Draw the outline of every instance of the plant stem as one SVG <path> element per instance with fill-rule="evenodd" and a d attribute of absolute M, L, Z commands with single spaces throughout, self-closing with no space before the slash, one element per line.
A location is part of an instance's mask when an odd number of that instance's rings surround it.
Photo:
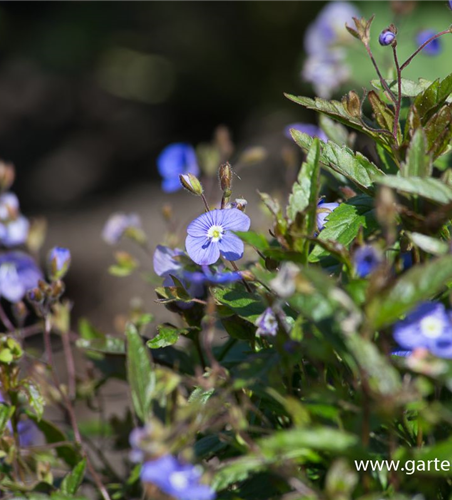
<path fill-rule="evenodd" d="M 411 62 L 414 57 L 427 45 L 432 41 L 446 34 L 448 34 L 452 33 L 451 28 L 447 29 L 449 30 L 445 30 L 433 36 L 426 41 L 403 63 L 400 68 L 400 71 L 403 71 Z"/>
<path fill-rule="evenodd" d="M 245 287 L 249 293 L 252 293 L 252 291 L 250 287 L 244 278 L 242 276 L 242 281 Z M 236 272 L 240 272 L 238 266 L 233 261 L 229 261 L 231 265 Z"/>
<path fill-rule="evenodd" d="M 74 408 L 70 399 L 67 395 L 61 388 L 56 372 L 54 371 L 53 356 L 50 334 L 51 334 L 51 323 L 50 316 L 48 313 L 45 317 L 44 341 L 47 360 L 55 386 L 64 402 L 74 434 L 75 441 L 79 446 L 87 464 L 88 469 L 93 477 L 95 483 L 104 500 L 111 500 L 109 495 L 99 476 L 94 468 L 88 455 L 83 446 L 83 442 L 81 436 L 78 426 Z"/>
<path fill-rule="evenodd" d="M 6 328 L 11 331 L 15 331 L 16 329 L 12 322 L 11 321 L 8 317 L 1 303 L 0 304 L 0 319 L 3 324 L 5 327 Z"/>
<path fill-rule="evenodd" d="M 365 43 L 365 47 L 368 54 L 373 64 L 379 78 L 382 86 L 386 91 L 393 102 L 396 103 L 396 98 L 394 94 L 389 87 L 382 75 L 375 59 L 369 45 Z"/>
<path fill-rule="evenodd" d="M 207 212 L 211 211 L 210 210 L 210 208 L 206 198 L 204 194 L 203 193 L 200 195 L 202 199 L 205 206 Z"/>
<path fill-rule="evenodd" d="M 397 45 L 398 44 L 394 43 L 393 48 L 394 61 L 395 63 L 397 74 L 398 93 L 394 117 L 393 132 L 394 140 L 397 145 L 397 136 L 399 121 L 401 105 L 402 100 L 401 81 L 401 69 L 399 65 L 397 54 Z"/>

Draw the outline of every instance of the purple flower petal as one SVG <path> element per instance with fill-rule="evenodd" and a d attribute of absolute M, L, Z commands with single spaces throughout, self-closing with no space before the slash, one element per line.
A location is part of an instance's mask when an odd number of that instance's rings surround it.
<path fill-rule="evenodd" d="M 187 252 L 190 257 L 193 261 L 199 265 L 208 265 L 213 264 L 219 259 L 220 255 L 220 251 L 218 243 L 211 242 L 208 238 L 197 237 L 189 234 L 186 239 L 185 243 Z"/>
<path fill-rule="evenodd" d="M 223 219 L 221 224 L 225 231 L 241 231 L 245 232 L 249 230 L 250 224 L 250 218 L 245 214 L 241 211 L 235 208 L 230 208 L 232 209 L 222 211 L 223 215 Z"/>
<path fill-rule="evenodd" d="M 228 260 L 233 261 L 240 259 L 243 255 L 244 251 L 244 244 L 242 240 L 237 236 L 233 234 L 229 233 L 225 233 L 221 240 L 218 243 L 221 254 L 223 256 Z"/>
<path fill-rule="evenodd" d="M 191 222 L 187 228 L 187 233 L 192 236 L 199 237 L 206 237 L 208 231 L 211 226 L 215 225 L 219 225 L 223 218 L 222 211 L 220 210 L 212 210 L 214 211 L 207 212 L 201 215 Z"/>
<path fill-rule="evenodd" d="M 182 268 L 181 263 L 174 258 L 179 255 L 183 255 L 183 251 L 179 249 L 172 249 L 166 246 L 158 245 L 155 250 L 153 258 L 153 265 L 155 273 L 159 276 L 166 276 L 170 274 L 176 275 Z"/>

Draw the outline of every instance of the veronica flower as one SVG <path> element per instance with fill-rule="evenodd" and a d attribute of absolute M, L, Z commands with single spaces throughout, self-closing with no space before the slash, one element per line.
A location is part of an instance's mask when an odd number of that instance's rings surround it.
<path fill-rule="evenodd" d="M 229 272 L 231 271 L 213 273 L 208 266 L 203 266 L 202 271 L 198 271 L 192 272 L 186 271 L 184 274 L 185 279 L 190 282 L 194 284 L 228 284 L 242 279 L 241 273 L 237 272 Z"/>
<path fill-rule="evenodd" d="M 215 210 L 203 214 L 189 224 L 187 231 L 186 245 L 187 253 L 194 262 L 200 265 L 208 265 L 213 264 L 219 259 L 220 254 L 226 259 L 232 261 L 238 260 L 243 256 L 244 250 L 244 245 L 241 239 L 230 231 L 248 231 L 250 224 L 250 220 L 248 216 L 236 208 L 231 209 Z"/>
<path fill-rule="evenodd" d="M 352 40 L 346 29 L 345 24 L 352 24 L 352 17 L 359 17 L 359 13 L 352 4 L 345 2 L 331 2 L 326 5 L 312 24 L 307 29 L 304 41 L 305 49 L 308 57 L 304 65 L 302 75 L 305 80 L 313 83 L 316 93 L 321 97 L 327 98 L 349 78 L 350 71 L 345 62 L 345 54 L 344 46 Z"/>
<path fill-rule="evenodd" d="M 263 335 L 276 336 L 278 328 L 278 322 L 274 312 L 271 308 L 268 308 L 256 319 L 255 324 L 258 328 L 256 332 L 257 335 Z"/>
<path fill-rule="evenodd" d="M 442 48 L 441 41 L 438 37 L 437 39 L 433 40 L 429 43 L 423 48 L 423 53 L 430 56 L 435 56 L 440 53 Z M 429 39 L 437 33 L 433 30 L 428 29 L 422 31 L 418 33 L 416 37 L 416 41 L 419 46 L 426 42 Z"/>
<path fill-rule="evenodd" d="M 306 123 L 294 123 L 285 127 L 284 134 L 287 138 L 291 139 L 292 137 L 290 132 L 291 128 L 306 134 L 312 137 L 316 137 L 324 142 L 328 142 L 328 138 L 321 128 L 315 125 Z"/>
<path fill-rule="evenodd" d="M 201 473 L 199 469 L 189 464 L 183 464 L 174 457 L 170 455 L 166 455 L 154 460 L 145 462 L 142 467 L 140 476 L 143 483 L 151 483 L 155 485 L 163 492 L 178 500 L 213 500 L 216 496 L 215 492 L 208 486 L 200 483 Z"/>
<path fill-rule="evenodd" d="M 380 45 L 385 46 L 392 44 L 392 43 L 396 37 L 396 34 L 392 31 L 390 29 L 386 29 L 381 32 L 379 36 L 379 41 Z"/>
<path fill-rule="evenodd" d="M 118 243 L 126 231 L 130 228 L 141 229 L 141 219 L 136 213 L 127 214 L 119 212 L 111 215 L 104 226 L 102 233 L 102 237 L 106 243 L 113 245 Z"/>
<path fill-rule="evenodd" d="M 50 252 L 48 258 L 48 267 L 50 271 L 50 275 L 52 279 L 61 279 L 65 275 L 69 268 L 71 261 L 71 254 L 69 249 L 60 247 L 54 247 Z"/>
<path fill-rule="evenodd" d="M 19 211 L 19 201 L 17 197 L 13 192 L 7 192 L 0 195 L 0 220 L 4 221 L 16 217 Z"/>
<path fill-rule="evenodd" d="M 0 222 L 0 243 L 6 247 L 11 247 L 20 245 L 26 242 L 28 237 L 29 229 L 29 222 L 24 216 L 20 216 L 15 219 L 10 220 L 6 222 Z"/>
<path fill-rule="evenodd" d="M 452 358 L 452 323 L 450 317 L 443 304 L 439 303 L 426 302 L 421 304 L 403 320 L 398 322 L 394 327 L 394 338 L 403 350 L 413 350 L 417 348 L 425 348 L 438 357 L 448 358 Z"/>
<path fill-rule="evenodd" d="M 326 203 L 322 199 L 318 204 L 316 220 L 317 224 L 317 228 L 319 232 L 324 229 L 325 224 L 328 219 L 327 219 L 331 212 L 335 210 L 340 204 L 335 202 L 330 203 Z"/>
<path fill-rule="evenodd" d="M 380 253 L 372 246 L 366 245 L 361 247 L 356 250 L 353 256 L 353 261 L 356 272 L 359 277 L 363 278 L 367 276 L 371 273 L 378 268 L 382 261 Z"/>
<path fill-rule="evenodd" d="M 20 301 L 25 295 L 27 291 L 37 286 L 39 280 L 43 278 L 42 273 L 32 258 L 28 255 L 22 252 L 16 251 L 11 251 L 0 255 L 0 296 L 14 303 Z"/>
<path fill-rule="evenodd" d="M 191 145 L 183 143 L 175 143 L 167 146 L 160 154 L 157 160 L 157 164 L 158 170 L 163 179 L 162 186 L 163 191 L 168 192 L 173 192 L 179 190 L 182 186 L 180 182 L 179 176 L 185 174 L 191 174 L 195 176 L 199 175 L 199 168 L 196 156 L 195 151 Z"/>

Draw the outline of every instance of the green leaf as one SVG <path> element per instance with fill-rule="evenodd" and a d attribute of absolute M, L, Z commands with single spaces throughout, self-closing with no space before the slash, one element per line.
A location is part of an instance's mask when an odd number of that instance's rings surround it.
<path fill-rule="evenodd" d="M 423 178 L 424 177 L 430 177 L 432 172 L 432 160 L 431 156 L 427 154 L 427 141 L 425 133 L 421 128 L 416 130 L 408 148 L 406 158 L 406 162 L 401 164 L 401 175 L 406 178 L 413 177 Z"/>
<path fill-rule="evenodd" d="M 81 484 L 82 483 L 86 466 L 86 459 L 82 459 L 74 468 L 74 469 L 65 476 L 61 484 L 61 489 L 62 493 L 70 495 L 74 495 Z"/>
<path fill-rule="evenodd" d="M 158 332 L 156 336 L 147 342 L 147 346 L 153 349 L 161 348 L 169 346 L 175 344 L 178 340 L 180 335 L 183 334 L 185 335 L 189 333 L 190 329 L 187 328 L 183 329 L 179 329 L 172 325 L 166 323 L 157 326 Z"/>
<path fill-rule="evenodd" d="M 373 192 L 373 183 L 384 177 L 384 173 L 375 165 L 366 158 L 359 152 L 355 153 L 347 147 L 343 146 L 339 146 L 331 142 L 321 144 L 320 162 L 325 168 L 330 169 L 341 174 L 355 184 L 361 190 L 369 194 Z M 297 144 L 306 152 L 310 149 L 314 140 L 312 137 L 296 130 L 291 130 L 292 136 Z"/>
<path fill-rule="evenodd" d="M 250 293 L 244 289 L 241 285 L 237 284 L 231 289 L 215 288 L 212 292 L 216 300 L 230 308 L 234 313 L 248 321 L 254 323 L 259 316 L 263 313 L 266 307 L 263 303 L 259 295 Z"/>
<path fill-rule="evenodd" d="M 452 256 L 448 255 L 423 264 L 415 266 L 400 277 L 389 290 L 380 296 L 373 299 L 369 305 L 367 310 L 370 320 L 377 329 L 392 323 L 413 309 L 420 302 L 431 299 L 436 295 L 442 291 L 444 287 L 452 282 Z"/>
<path fill-rule="evenodd" d="M 269 248 L 269 244 L 264 235 L 250 231 L 244 232 L 238 231 L 234 233 L 241 238 L 244 242 L 252 246 L 261 251 L 263 251 Z"/>
<path fill-rule="evenodd" d="M 127 367 L 128 379 L 131 389 L 133 405 L 136 413 L 143 422 L 147 420 L 150 408 L 155 385 L 155 375 L 152 369 L 149 353 L 144 344 L 142 339 L 134 325 L 130 323 L 126 326 L 127 348 Z"/>
<path fill-rule="evenodd" d="M 421 93 L 416 96 L 414 103 L 422 120 L 428 115 L 437 110 L 443 105 L 450 96 L 452 92 L 452 73 L 441 81 L 437 80 L 433 82 Z"/>
<path fill-rule="evenodd" d="M 325 133 L 329 139 L 339 145 L 349 145 L 350 137 L 346 127 L 339 123 L 337 123 L 322 113 L 319 118 L 319 124 L 321 128 Z"/>
<path fill-rule="evenodd" d="M 298 213 L 301 213 L 311 206 L 311 209 L 308 218 L 307 230 L 308 234 L 312 234 L 315 229 L 315 221 L 319 187 L 319 174 L 320 166 L 319 162 L 320 154 L 320 145 L 319 141 L 316 137 L 312 143 L 306 161 L 302 166 L 297 181 L 293 186 L 292 193 L 289 198 L 289 205 L 287 211 L 289 221 L 294 221 Z"/>
<path fill-rule="evenodd" d="M 288 99 L 307 108 L 323 114 L 342 124 L 357 130 L 371 137 L 376 141 L 386 143 L 377 132 L 374 132 L 364 127 L 359 118 L 352 116 L 342 102 L 334 100 L 329 101 L 318 97 L 314 99 L 300 96 L 295 96 L 288 94 L 284 94 Z"/>
<path fill-rule="evenodd" d="M 35 413 L 38 420 L 42 418 L 44 410 L 45 402 L 44 398 L 36 384 L 29 380 L 22 383 L 22 387 L 27 397 L 28 401 L 30 405 L 33 409 Z"/>
<path fill-rule="evenodd" d="M 411 233 L 407 233 L 408 236 L 415 245 L 425 252 L 438 256 L 447 254 L 449 251 L 449 245 L 444 241 L 419 233 L 413 232 Z"/>
<path fill-rule="evenodd" d="M 397 191 L 410 194 L 418 195 L 431 201 L 441 204 L 446 204 L 452 201 L 452 188 L 445 184 L 441 180 L 434 178 L 423 178 L 415 177 L 405 178 L 397 176 L 389 175 L 378 180 L 377 183 L 393 188 Z"/>
<path fill-rule="evenodd" d="M 363 228 L 365 237 L 378 228 L 374 206 L 374 202 L 371 197 L 364 195 L 360 195 L 350 199 L 345 202 L 340 204 L 334 211 L 329 214 L 324 228 L 319 234 L 318 239 L 323 241 L 339 243 L 347 247 L 354 241 L 361 227 Z M 328 252 L 317 244 L 312 251 L 309 257 L 309 262 L 316 262 L 322 257 L 328 255 Z"/>
<path fill-rule="evenodd" d="M 125 341 L 123 338 L 115 337 L 106 334 L 103 338 L 88 339 L 82 338 L 77 339 L 76 344 L 78 348 L 86 350 L 91 351 L 97 352 L 105 354 L 125 354 Z"/>
<path fill-rule="evenodd" d="M 0 436 L 4 431 L 13 414 L 14 414 L 15 408 L 12 406 L 10 406 L 5 403 L 0 403 Z"/>
<path fill-rule="evenodd" d="M 428 144 L 428 151 L 432 156 L 433 160 L 434 160 L 447 150 L 452 137 L 452 103 L 443 107 L 429 119 L 425 126 L 425 131 Z"/>
<path fill-rule="evenodd" d="M 377 122 L 380 127 L 392 133 L 394 124 L 394 112 L 379 98 L 378 94 L 374 91 L 370 91 L 367 96 L 371 105 Z M 401 140 L 401 133 L 400 126 L 398 126 L 397 131 L 398 139 Z"/>
<path fill-rule="evenodd" d="M 432 85 L 432 82 L 421 78 L 416 82 L 406 79 L 402 79 L 402 84 L 401 89 L 403 97 L 415 97 L 425 91 L 428 87 Z M 390 88 L 397 97 L 398 94 L 398 85 L 397 80 L 386 80 L 386 82 Z M 380 80 L 372 80 L 371 85 L 376 89 L 381 91 L 383 90 Z M 446 100 L 446 102 L 452 102 L 452 96 L 449 96 Z"/>

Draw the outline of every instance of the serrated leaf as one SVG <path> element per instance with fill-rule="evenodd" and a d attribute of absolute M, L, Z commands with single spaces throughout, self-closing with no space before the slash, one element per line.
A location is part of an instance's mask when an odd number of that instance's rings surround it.
<path fill-rule="evenodd" d="M 86 459 L 83 459 L 75 466 L 73 470 L 66 475 L 63 479 L 61 485 L 61 493 L 69 495 L 74 495 L 77 491 L 83 480 L 85 470 L 86 466 Z"/>
<path fill-rule="evenodd" d="M 350 137 L 346 127 L 330 118 L 327 115 L 321 114 L 319 118 L 319 124 L 321 128 L 325 133 L 329 139 L 339 145 L 349 145 Z"/>
<path fill-rule="evenodd" d="M 157 326 L 158 332 L 156 336 L 147 342 L 147 346 L 152 349 L 156 349 L 166 347 L 175 344 L 178 340 L 180 335 L 188 333 L 188 329 L 179 329 L 169 324 L 162 324 Z"/>
<path fill-rule="evenodd" d="M 311 206 L 310 214 L 308 214 L 307 229 L 308 234 L 313 233 L 315 228 L 316 209 L 317 205 L 319 187 L 320 151 L 320 144 L 318 139 L 314 138 L 309 150 L 306 160 L 303 164 L 299 173 L 297 181 L 293 186 L 292 192 L 289 198 L 289 205 L 287 209 L 287 214 L 290 221 L 294 221 L 298 213 L 301 213 Z"/>
<path fill-rule="evenodd" d="M 428 152 L 434 160 L 446 151 L 452 138 L 452 104 L 449 104 L 442 107 L 437 113 L 433 114 L 425 126 L 425 132 L 428 144 Z"/>
<path fill-rule="evenodd" d="M 144 423 L 148 418 L 155 386 L 155 379 L 148 350 L 143 343 L 143 341 L 136 328 L 133 324 L 129 323 L 126 328 L 127 346 L 127 367 L 128 379 L 131 389 L 132 399 L 135 411 L 138 416 Z"/>
<path fill-rule="evenodd" d="M 407 234 L 411 241 L 422 250 L 428 253 L 439 256 L 444 255 L 449 252 L 449 245 L 444 241 L 419 233 L 413 232 Z"/>
<path fill-rule="evenodd" d="M 364 236 L 371 234 L 374 230 L 378 228 L 373 199 L 365 195 L 359 195 L 339 205 L 334 211 L 329 214 L 324 228 L 318 235 L 319 240 L 328 241 L 348 247 L 355 239 L 361 227 L 364 229 Z M 308 258 L 310 262 L 316 262 L 322 257 L 328 255 L 328 252 L 320 246 L 315 246 Z"/>
<path fill-rule="evenodd" d="M 400 172 L 403 177 L 430 177 L 432 170 L 432 158 L 427 152 L 427 141 L 425 133 L 422 129 L 418 128 L 415 132 L 408 148 L 405 162 L 401 164 Z"/>
<path fill-rule="evenodd" d="M 393 188 L 397 191 L 410 194 L 418 195 L 431 201 L 441 204 L 446 204 L 452 201 L 452 188 L 445 184 L 441 180 L 434 178 L 424 178 L 414 177 L 406 178 L 390 175 L 388 175 L 376 181 L 380 184 Z"/>
<path fill-rule="evenodd" d="M 449 97 L 452 91 L 452 73 L 442 80 L 443 81 L 436 80 L 429 85 L 423 92 L 416 96 L 414 103 L 422 120 L 437 110 L 444 104 Z"/>
<path fill-rule="evenodd" d="M 394 112 L 379 98 L 378 94 L 374 91 L 370 91 L 367 96 L 369 101 L 371 105 L 377 122 L 380 127 L 392 133 L 394 124 Z M 397 130 L 397 135 L 400 143 L 401 137 L 401 130 L 399 124 Z"/>
<path fill-rule="evenodd" d="M 368 316 L 376 329 L 392 323 L 413 309 L 420 302 L 432 299 L 436 295 L 441 292 L 444 287 L 452 282 L 452 256 L 448 255 L 421 265 L 415 266 L 398 278 L 391 288 L 380 296 L 374 298 L 368 307 Z"/>
<path fill-rule="evenodd" d="M 225 289 L 215 288 L 212 292 L 216 300 L 230 308 L 235 313 L 242 318 L 250 322 L 254 323 L 259 316 L 263 313 L 266 307 L 262 301 L 259 295 L 250 293 L 242 288 L 241 285 L 237 285 L 231 289 Z"/>
<path fill-rule="evenodd" d="M 330 169 L 341 174 L 352 182 L 364 192 L 369 194 L 373 192 L 373 184 L 378 180 L 384 177 L 385 174 L 374 164 L 365 157 L 359 152 L 355 153 L 347 147 L 343 146 L 339 146 L 331 142 L 321 144 L 320 162 L 325 168 Z M 292 136 L 297 144 L 305 151 L 309 150 L 314 140 L 312 137 L 296 130 L 291 130 Z"/>

